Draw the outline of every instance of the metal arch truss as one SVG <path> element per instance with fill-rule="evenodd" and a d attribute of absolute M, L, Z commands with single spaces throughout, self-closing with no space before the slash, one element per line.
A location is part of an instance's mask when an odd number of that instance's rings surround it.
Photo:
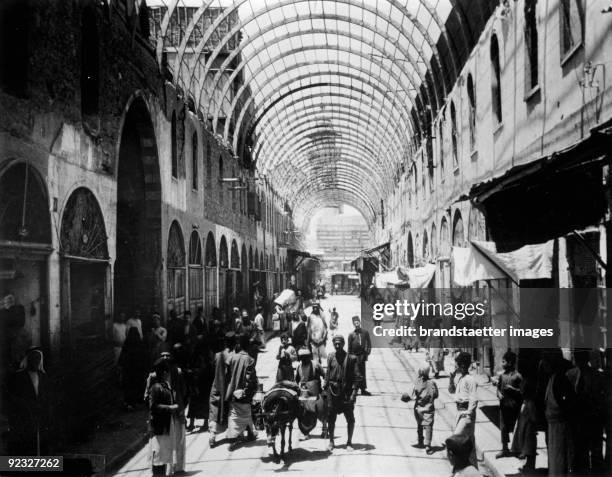
<path fill-rule="evenodd" d="M 427 78 L 441 81 L 441 90 L 445 96 L 450 90 L 447 78 L 458 73 L 457 45 L 449 39 L 444 23 L 454 6 L 452 0 L 269 0 L 233 0 L 230 5 L 219 0 L 155 0 L 166 6 L 156 46 L 156 54 L 161 66 L 173 16 L 181 6 L 198 6 L 190 15 L 172 64 L 173 81 L 195 99 L 196 105 L 216 130 L 220 117 L 225 119 L 223 138 L 238 155 L 249 137 L 254 139 L 255 162 L 260 172 L 270 174 L 273 186 L 307 222 L 316 207 L 347 202 L 356 207 L 370 223 L 375 220 L 378 201 L 388 193 L 394 174 L 410 149 L 413 136 L 425 133 L 415 110 L 427 115 L 441 106 L 443 99 Z M 206 11 L 223 8 L 203 31 L 198 30 Z M 442 40 L 450 57 L 450 64 L 441 60 L 437 44 Z M 228 52 L 228 44 L 237 35 L 243 35 L 238 45 Z M 464 43 L 469 41 L 463 20 L 458 17 Z M 434 63 L 442 77 L 434 78 L 429 65 Z M 220 33 L 211 47 L 214 32 Z M 247 12 L 242 19 L 239 12 L 242 8 Z M 235 81 L 243 81 L 236 92 Z M 336 43 L 328 41 L 331 36 L 337 38 Z M 358 61 L 342 61 L 344 57 Z"/>

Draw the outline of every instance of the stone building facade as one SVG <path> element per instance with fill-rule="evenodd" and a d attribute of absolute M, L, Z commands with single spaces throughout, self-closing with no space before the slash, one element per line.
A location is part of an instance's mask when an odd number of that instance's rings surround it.
<path fill-rule="evenodd" d="M 255 284 L 269 297 L 288 282 L 287 248 L 293 246 L 284 231 L 293 229 L 291 215 L 272 186 L 256 176 L 249 157 L 236 157 L 197 112 L 185 94 L 168 80 L 170 73 L 159 66 L 150 37 L 148 12 L 143 2 L 104 1 L 44 2 L 13 0 L 0 4 L 2 39 L 0 109 L 0 289 L 2 296 L 12 295 L 17 303 L 10 311 L 25 318 L 25 324 L 5 330 L 11 346 L 2 357 L 2 370 L 15 363 L 30 344 L 42 346 L 51 369 L 60 370 L 65 363 L 80 361 L 79 370 L 57 377 L 61 382 L 90 374 L 81 390 L 99 389 L 112 360 L 111 328 L 114 315 L 140 310 L 144 317 L 157 310 L 165 320 L 170 313 L 203 307 L 208 315 L 216 305 L 225 313 L 233 304 L 250 308 Z"/>
<path fill-rule="evenodd" d="M 549 281 L 525 282 L 474 283 L 474 287 L 487 287 L 520 309 L 520 287 L 587 288 L 600 289 L 599 310 L 591 310 L 600 322 L 590 328 L 594 335 L 585 340 L 597 348 L 609 346 L 611 336 L 604 289 L 610 280 L 605 268 L 609 246 L 609 166 L 611 157 L 612 87 L 608 73 L 612 59 L 612 14 L 606 12 L 609 1 L 560 0 L 551 1 L 519 0 L 502 2 L 487 16 L 463 16 L 463 25 L 453 33 L 463 33 L 471 48 L 465 55 L 448 93 L 441 98 L 440 107 L 415 112 L 415 117 L 423 118 L 421 134 L 414 138 L 419 145 L 396 173 L 397 187 L 384 198 L 377 226 L 377 243 L 391 242 L 392 265 L 414 267 L 436 263 L 435 287 L 448 289 L 452 284 L 451 246 L 466 247 L 473 240 L 495 242 L 498 252 L 515 250 L 525 245 L 555 240 L 553 275 Z M 557 294 L 555 304 L 560 330 L 558 344 L 566 349 L 580 345 L 578 335 L 563 329 L 562 322 L 579 320 L 580 302 L 577 291 Z M 498 354 L 517 343 L 503 340 L 494 344 Z M 498 316 L 500 327 L 509 317 Z"/>

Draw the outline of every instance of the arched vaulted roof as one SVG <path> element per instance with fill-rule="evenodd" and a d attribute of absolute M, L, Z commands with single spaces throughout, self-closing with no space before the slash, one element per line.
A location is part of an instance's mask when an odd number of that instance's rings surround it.
<path fill-rule="evenodd" d="M 161 65 L 168 47 L 173 46 L 173 54 L 167 57 L 174 83 L 194 99 L 195 105 L 238 156 L 249 154 L 258 170 L 295 211 L 297 225 L 307 223 L 317 208 L 348 203 L 357 208 L 369 222 L 374 221 L 380 209 L 380 201 L 394 185 L 393 178 L 401 163 L 407 161 L 418 142 L 427 138 L 434 113 L 441 107 L 485 23 L 495 6 L 488 0 L 147 0 L 148 8 L 162 8 L 154 46 Z"/>

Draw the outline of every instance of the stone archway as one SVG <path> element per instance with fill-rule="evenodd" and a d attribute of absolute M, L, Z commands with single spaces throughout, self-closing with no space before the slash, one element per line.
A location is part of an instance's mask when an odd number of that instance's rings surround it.
<path fill-rule="evenodd" d="M 169 310 L 174 310 L 178 315 L 185 311 L 186 277 L 185 266 L 186 268 L 186 257 L 184 240 L 181 228 L 177 221 L 173 221 L 169 230 L 167 252 L 167 274 L 168 294 L 167 298 Z"/>
<path fill-rule="evenodd" d="M 125 311 L 129 312 L 136 308 L 162 310 L 162 291 L 161 287 L 162 253 L 161 188 L 158 153 L 153 125 L 144 99 L 136 98 L 127 111 L 121 136 L 117 169 L 117 226 L 116 257 L 114 269 L 115 312 Z"/>
<path fill-rule="evenodd" d="M 205 313 L 210 316 L 214 307 L 218 306 L 218 299 L 217 295 L 218 291 L 218 287 L 217 256 L 215 240 L 213 233 L 209 232 L 206 239 L 205 252 Z"/>
<path fill-rule="evenodd" d="M 194 317 L 198 308 L 204 306 L 204 279 L 203 258 L 201 242 L 198 232 L 195 229 L 191 234 L 189 243 L 188 266 L 189 307 Z"/>
<path fill-rule="evenodd" d="M 0 333 L 0 379 L 4 379 L 4 374 L 9 366 L 17 366 L 24 353 L 30 345 L 41 345 L 45 353 L 50 350 L 50 330 L 48 300 L 44 299 L 48 292 L 48 256 L 52 249 L 51 226 L 47 188 L 43 179 L 33 166 L 25 162 L 16 162 L 0 170 L 0 271 L 0 300 L 9 295 L 14 302 L 5 312 L 3 333 Z"/>
<path fill-rule="evenodd" d="M 468 245 L 465 239 L 464 230 L 463 220 L 460 212 L 457 210 L 455 213 L 453 221 L 453 226 L 452 245 L 458 247 L 464 247 Z"/>
<path fill-rule="evenodd" d="M 61 224 L 60 250 L 62 258 L 63 301 L 62 306 L 62 349 L 71 352 L 65 356 L 74 356 L 74 353 L 88 352 L 99 349 L 105 339 L 106 329 L 111 328 L 111 323 L 106 321 L 110 316 L 110 304 L 107 299 L 110 295 L 107 280 L 108 261 L 107 236 L 103 216 L 97 200 L 92 192 L 84 187 L 79 187 L 70 195 L 63 212 Z"/>

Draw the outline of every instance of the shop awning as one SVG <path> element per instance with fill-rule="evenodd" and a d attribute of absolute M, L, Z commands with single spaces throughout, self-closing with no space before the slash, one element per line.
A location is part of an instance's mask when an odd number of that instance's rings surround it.
<path fill-rule="evenodd" d="M 483 202 L 496 193 L 510 189 L 523 184 L 525 180 L 536 182 L 551 175 L 570 171 L 575 168 L 603 162 L 610 159 L 605 157 L 609 151 L 610 143 L 609 134 L 612 124 L 608 122 L 593 129 L 588 137 L 566 148 L 531 162 L 510 168 L 504 174 L 489 181 L 474 185 L 470 191 L 469 198 L 477 203 Z"/>
<path fill-rule="evenodd" d="M 432 279 L 436 270 L 436 266 L 432 264 L 427 264 L 422 267 L 410 268 L 406 270 L 406 272 L 409 278 L 409 283 L 411 288 L 424 288 L 428 286 Z"/>
<path fill-rule="evenodd" d="M 365 257 L 378 260 L 378 264 L 381 271 L 389 270 L 390 266 L 390 242 L 386 242 L 382 244 L 370 249 L 364 250 L 361 253 L 361 257 Z"/>
<path fill-rule="evenodd" d="M 308 252 L 295 249 L 288 249 L 287 252 L 288 258 L 290 262 L 293 261 L 293 271 L 297 271 L 302 264 L 303 264 L 306 259 L 310 259 L 312 260 L 319 261 L 319 259 L 313 256 Z"/>
<path fill-rule="evenodd" d="M 495 243 L 472 241 L 470 247 L 452 247 L 453 282 L 456 286 L 470 286 L 475 282 L 480 280 L 501 279 L 509 278 L 517 284 L 522 280 L 550 278 L 552 273 L 553 240 L 541 244 L 527 245 L 515 251 L 504 253 L 497 253 Z"/>
<path fill-rule="evenodd" d="M 390 271 L 376 273 L 374 280 L 375 288 L 385 288 L 391 286 L 409 286 L 409 277 L 400 267 L 396 267 L 396 268 Z"/>

